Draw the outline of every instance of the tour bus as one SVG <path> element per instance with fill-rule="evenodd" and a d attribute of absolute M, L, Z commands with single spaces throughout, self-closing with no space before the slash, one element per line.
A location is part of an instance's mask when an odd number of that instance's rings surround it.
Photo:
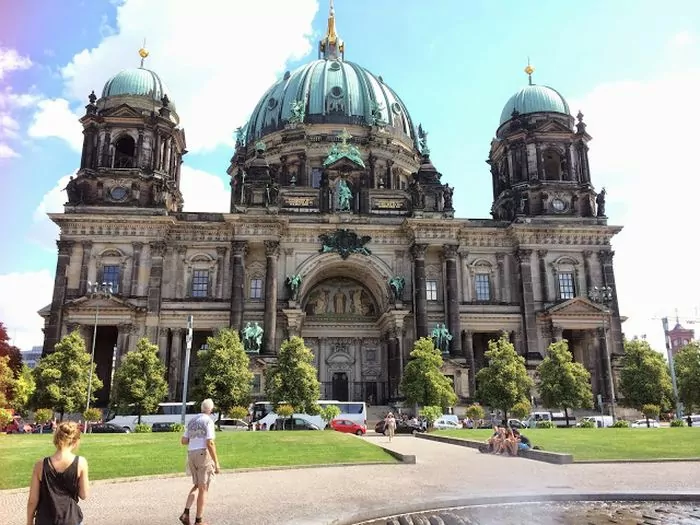
<path fill-rule="evenodd" d="M 161 423 L 181 423 L 181 418 L 182 402 L 164 402 L 159 404 L 158 408 L 155 414 L 143 414 L 141 417 L 141 423 L 152 424 L 157 422 Z M 122 427 L 130 432 L 134 430 L 134 428 L 138 421 L 138 416 L 134 411 L 127 415 L 114 415 L 106 421 Z M 191 401 L 187 403 L 186 410 L 185 425 L 200 412 L 200 407 L 198 403 Z M 211 417 L 216 421 L 217 415 L 212 413 Z"/>
<path fill-rule="evenodd" d="M 341 413 L 336 418 L 341 419 L 349 420 L 361 425 L 366 425 L 367 411 L 365 402 L 349 402 L 333 400 L 319 400 L 318 405 L 322 408 L 329 405 L 334 405 L 338 407 Z M 272 404 L 268 401 L 260 401 L 253 404 L 252 411 L 252 421 L 261 425 L 265 424 L 268 429 L 275 423 L 278 417 L 274 412 Z M 323 420 L 320 415 L 294 414 L 294 417 L 298 417 L 306 420 L 322 429 L 327 425 Z"/>

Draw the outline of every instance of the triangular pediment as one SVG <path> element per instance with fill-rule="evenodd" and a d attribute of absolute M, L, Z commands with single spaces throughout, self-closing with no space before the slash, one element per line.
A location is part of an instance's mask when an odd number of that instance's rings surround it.
<path fill-rule="evenodd" d="M 325 166 L 326 169 L 333 170 L 344 171 L 346 170 L 351 171 L 363 169 L 365 168 L 365 166 L 352 157 L 343 155 L 339 158 L 331 163 Z"/>
<path fill-rule="evenodd" d="M 123 103 L 122 105 L 102 111 L 102 117 L 135 118 L 142 118 L 143 116 L 140 111 L 138 111 Z"/>
<path fill-rule="evenodd" d="M 84 296 L 65 303 L 65 308 L 78 311 L 85 310 L 93 310 L 97 308 L 105 310 L 112 310 L 145 311 L 145 309 L 136 306 L 118 297 L 113 296 L 105 297 L 94 297 Z"/>
<path fill-rule="evenodd" d="M 573 131 L 569 128 L 559 121 L 555 120 L 546 120 L 543 124 L 536 128 L 535 132 L 558 132 L 573 133 Z"/>
<path fill-rule="evenodd" d="M 599 316 L 605 314 L 606 312 L 605 308 L 583 297 L 577 297 L 552 306 L 545 311 L 551 315 L 562 316 L 560 315 L 571 316 L 592 315 Z"/>

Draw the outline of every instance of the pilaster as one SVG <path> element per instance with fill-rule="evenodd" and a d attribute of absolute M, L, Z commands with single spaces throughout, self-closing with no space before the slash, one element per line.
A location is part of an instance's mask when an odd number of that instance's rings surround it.
<path fill-rule="evenodd" d="M 62 324 L 62 310 L 65 299 L 67 280 L 67 272 L 74 247 L 74 242 L 65 240 L 57 240 L 58 254 L 53 294 L 49 317 L 45 327 L 45 336 L 43 354 L 53 351 L 55 344 L 59 342 Z"/>
<path fill-rule="evenodd" d="M 538 261 L 538 265 L 540 281 L 540 286 L 541 300 L 543 304 L 549 302 L 548 283 L 548 278 L 546 270 L 546 263 L 545 259 L 547 254 L 547 250 L 537 250 Z"/>
<path fill-rule="evenodd" d="M 163 272 L 163 258 L 165 254 L 166 247 L 166 243 L 162 241 L 150 242 L 150 257 L 151 261 L 148 292 L 148 312 L 154 314 L 160 314 L 161 295 Z"/>
<path fill-rule="evenodd" d="M 462 357 L 462 342 L 461 338 L 459 288 L 457 274 L 457 257 L 458 245 L 444 245 L 443 250 L 445 261 L 445 277 L 446 289 L 448 330 L 453 337 L 450 343 L 450 354 Z"/>
<path fill-rule="evenodd" d="M 414 260 L 413 282 L 414 298 L 414 306 L 416 330 L 416 338 L 427 337 L 428 333 L 427 320 L 426 276 L 425 269 L 425 255 L 428 245 L 426 244 L 414 244 L 410 250 Z"/>
<path fill-rule="evenodd" d="M 133 258 L 131 279 L 130 288 L 130 296 L 138 296 L 139 275 L 140 273 L 141 262 L 143 243 L 139 242 L 132 242 L 133 254 Z"/>
<path fill-rule="evenodd" d="M 532 250 L 528 249 L 518 249 L 516 255 L 518 259 L 519 266 L 521 293 L 521 313 L 523 321 L 525 340 L 525 351 L 530 354 L 539 353 L 537 327 L 534 298 L 532 279 L 532 270 L 531 266 L 532 256 Z"/>
<path fill-rule="evenodd" d="M 182 370 L 183 363 L 182 342 L 184 329 L 180 328 L 175 328 L 171 330 L 171 345 L 170 358 L 168 370 L 169 399 L 178 399 L 178 394 L 181 390 Z"/>
<path fill-rule="evenodd" d="M 235 330 L 240 331 L 243 327 L 244 293 L 245 275 L 245 263 L 244 259 L 248 249 L 247 241 L 233 241 L 231 253 L 232 255 L 232 282 L 231 319 L 231 327 Z"/>
<path fill-rule="evenodd" d="M 87 283 L 88 273 L 92 251 L 93 244 L 92 241 L 82 241 L 82 256 L 80 272 L 79 288 L 78 292 L 81 297 L 87 293 Z"/>
<path fill-rule="evenodd" d="M 617 295 L 617 291 L 613 266 L 614 251 L 610 250 L 602 250 L 598 252 L 598 257 L 601 267 L 601 271 L 603 279 L 603 285 L 612 288 L 612 301 L 610 305 L 610 345 L 611 354 L 615 354 L 622 355 L 624 352 L 621 325 Z"/>
<path fill-rule="evenodd" d="M 266 259 L 265 300 L 264 327 L 264 350 L 266 354 L 276 354 L 276 349 L 275 345 L 276 335 L 277 307 L 277 276 L 278 262 L 280 251 L 280 243 L 277 241 L 265 241 Z"/>

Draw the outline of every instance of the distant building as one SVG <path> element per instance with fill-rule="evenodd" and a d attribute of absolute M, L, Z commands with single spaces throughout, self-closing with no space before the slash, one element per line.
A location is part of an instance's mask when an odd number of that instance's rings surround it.
<path fill-rule="evenodd" d="M 666 334 L 670 341 L 671 349 L 671 353 L 675 356 L 676 353 L 685 346 L 689 344 L 695 337 L 693 329 L 684 328 L 680 323 L 677 317 L 676 323 L 673 329 L 667 331 Z"/>
<path fill-rule="evenodd" d="M 30 369 L 34 369 L 42 355 L 43 348 L 42 344 L 38 346 L 33 346 L 31 350 L 21 352 L 23 363 L 27 365 Z"/>

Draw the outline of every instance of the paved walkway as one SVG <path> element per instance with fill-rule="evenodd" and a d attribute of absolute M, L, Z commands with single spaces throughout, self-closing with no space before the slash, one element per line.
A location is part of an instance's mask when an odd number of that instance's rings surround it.
<path fill-rule="evenodd" d="M 333 523 L 337 519 L 347 519 L 360 513 L 393 509 L 422 502 L 441 503 L 467 497 L 585 492 L 679 491 L 700 493 L 700 463 L 594 464 L 557 466 L 520 458 L 499 457 L 482 454 L 472 449 L 404 436 L 395 437 L 390 446 L 386 437 L 367 436 L 363 439 L 387 446 L 398 452 L 417 455 L 417 464 L 303 469 L 221 474 L 211 489 L 207 517 L 212 525 L 244 524 L 248 525 L 279 524 L 317 525 Z M 82 505 L 87 525 L 177 524 L 177 515 L 181 512 L 190 483 L 187 477 L 129 482 L 94 482 L 91 498 Z M 25 525 L 26 492 L 0 491 L 0 513 L 3 525 Z"/>

